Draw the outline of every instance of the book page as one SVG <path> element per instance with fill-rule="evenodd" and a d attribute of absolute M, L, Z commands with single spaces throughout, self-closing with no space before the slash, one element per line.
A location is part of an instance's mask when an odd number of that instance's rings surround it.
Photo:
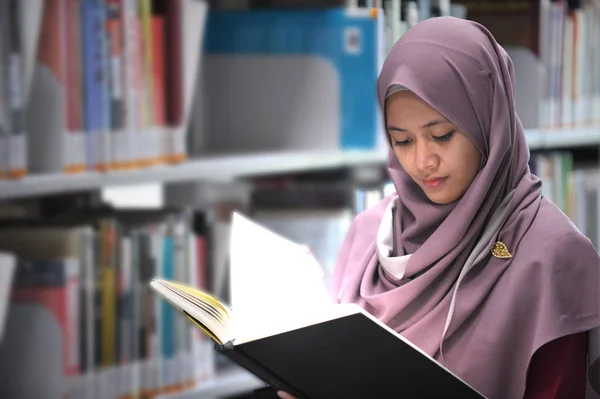
<path fill-rule="evenodd" d="M 218 344 L 223 344 L 234 338 L 231 329 L 231 316 L 229 310 L 215 298 L 204 292 L 181 284 L 168 281 L 157 278 L 154 278 L 150 284 L 153 289 L 172 304 L 182 310 L 191 321 Z"/>
<path fill-rule="evenodd" d="M 340 249 L 354 217 L 352 210 L 345 208 L 341 209 L 314 209 L 292 210 L 264 210 L 253 213 L 253 219 L 263 226 L 291 240 L 308 246 L 324 272 L 324 281 L 326 285 L 330 283 Z"/>
<path fill-rule="evenodd" d="M 323 279 L 323 271 L 307 247 L 286 239 L 236 213 L 233 217 L 230 249 L 231 257 L 231 306 L 235 315 L 234 322 L 237 339 L 244 334 L 250 334 L 249 329 L 254 329 L 253 335 L 257 334 L 256 329 L 271 330 L 279 325 L 288 324 L 294 320 L 315 317 L 315 313 L 324 312 L 333 304 Z"/>
<path fill-rule="evenodd" d="M 337 304 L 333 306 L 325 306 L 315 312 L 302 312 L 293 314 L 292 317 L 277 318 L 275 322 L 258 323 L 254 324 L 249 328 L 243 329 L 239 337 L 235 338 L 235 345 L 238 345 L 271 336 L 322 323 L 360 313 L 365 313 L 365 311 L 357 305 L 352 303 L 345 303 L 343 304 Z"/>

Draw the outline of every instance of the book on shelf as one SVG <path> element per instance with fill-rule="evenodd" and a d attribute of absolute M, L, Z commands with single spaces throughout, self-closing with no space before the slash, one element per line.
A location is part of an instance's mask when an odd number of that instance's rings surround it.
<path fill-rule="evenodd" d="M 31 12 L 30 5 L 22 5 L 16 0 L 0 0 L 0 159 L 0 178 L 18 178 L 24 176 L 26 160 L 23 124 L 23 105 L 25 101 L 23 86 L 23 56 L 24 52 L 23 37 L 20 27 L 21 14 L 25 12 Z"/>
<path fill-rule="evenodd" d="M 16 262 L 15 256 L 7 252 L 0 252 L 0 342 L 2 342 L 6 321 L 8 311 L 10 290 L 13 278 Z"/>
<path fill-rule="evenodd" d="M 204 2 L 193 0 L 0 0 L 0 48 L 0 155 L 0 178 L 21 178 L 30 173 L 82 173 L 88 171 L 104 172 L 183 162 L 186 158 L 187 123 L 192 107 L 196 71 L 201 50 L 202 27 L 207 7 Z"/>
<path fill-rule="evenodd" d="M 600 203 L 598 199 L 600 195 L 600 170 L 597 165 L 597 161 L 593 158 L 586 162 L 582 159 L 577 159 L 572 152 L 562 150 L 545 153 L 534 153 L 530 159 L 531 172 L 543 180 L 542 194 L 549 199 L 565 213 L 583 234 L 589 237 L 596 249 L 600 251 Z"/>
<path fill-rule="evenodd" d="M 181 209 L 143 210 L 96 209 L 62 212 L 52 209 L 56 205 L 46 201 L 43 214 L 16 215 L 12 218 L 0 214 L 0 331 L 4 319 L 4 332 L 0 341 L 0 370 L 12 369 L 11 373 L 0 373 L 0 392 L 11 398 L 77 398 L 94 397 L 126 399 L 174 394 L 192 388 L 198 383 L 212 378 L 214 374 L 214 353 L 210 340 L 166 303 L 161 303 L 149 286 L 152 277 L 157 275 L 204 287 L 207 273 L 205 240 L 207 234 L 191 224 L 191 215 Z M 30 384 L 32 373 L 43 377 Z"/>
<path fill-rule="evenodd" d="M 322 281 L 322 271 L 306 246 L 291 242 L 239 214 L 234 213 L 231 237 L 231 305 L 224 303 L 205 290 L 194 289 L 190 286 L 159 278 L 152 279 L 151 287 L 168 302 L 181 311 L 214 341 L 215 349 L 275 389 L 286 391 L 299 398 L 442 397 L 449 393 L 462 398 L 484 398 L 481 394 L 410 342 L 356 304 L 335 304 Z"/>
<path fill-rule="evenodd" d="M 517 110 L 525 128 L 542 128 L 552 133 L 552 129 L 566 129 L 597 126 L 600 122 L 600 2 L 596 0 L 578 1 L 523 0 L 504 2 L 489 0 L 472 1 L 466 0 L 453 0 L 452 4 L 462 4 L 466 9 L 466 18 L 480 23 L 489 29 L 499 43 L 506 48 L 513 61 L 516 74 L 516 96 Z M 509 18 L 511 23 L 506 23 Z"/>

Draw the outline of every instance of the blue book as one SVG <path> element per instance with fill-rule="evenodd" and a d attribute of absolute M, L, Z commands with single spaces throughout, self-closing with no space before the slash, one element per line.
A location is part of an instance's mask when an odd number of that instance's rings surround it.
<path fill-rule="evenodd" d="M 166 301 L 161 299 L 160 320 L 160 341 L 161 353 L 164 359 L 169 359 L 175 357 L 175 309 Z M 175 255 L 175 245 L 173 236 L 168 233 L 164 237 L 162 245 L 163 245 L 162 255 L 163 255 L 161 275 L 168 279 L 175 279 L 174 261 Z"/>
<path fill-rule="evenodd" d="M 105 64 L 107 62 L 105 25 L 106 11 L 104 2 L 100 0 L 82 0 L 81 7 L 81 16 L 83 83 L 84 102 L 83 106 L 84 126 L 86 137 L 86 146 L 88 165 L 89 170 L 95 168 L 98 162 L 98 156 L 101 152 L 100 146 L 102 142 L 100 135 L 108 129 L 107 106 L 109 102 L 107 88 L 108 82 Z"/>
<path fill-rule="evenodd" d="M 207 73 L 209 96 L 209 131 L 219 131 L 218 137 L 209 138 L 208 146 L 239 146 L 238 150 L 279 150 L 324 146 L 340 149 L 370 149 L 380 146 L 383 133 L 380 112 L 377 101 L 376 84 L 383 60 L 384 30 L 385 23 L 382 10 L 370 9 L 327 8 L 294 10 L 212 10 L 208 15 L 203 48 L 210 68 Z M 266 146 L 272 148 L 257 148 L 261 139 Z"/>

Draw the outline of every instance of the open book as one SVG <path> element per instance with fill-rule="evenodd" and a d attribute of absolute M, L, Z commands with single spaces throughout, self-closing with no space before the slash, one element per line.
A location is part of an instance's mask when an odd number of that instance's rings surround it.
<path fill-rule="evenodd" d="M 174 282 L 156 279 L 151 282 L 151 287 L 181 311 L 214 341 L 216 349 L 275 389 L 286 391 L 299 398 L 422 398 L 459 397 L 465 399 L 484 397 L 425 353 L 357 305 L 351 304 L 334 304 L 329 297 L 316 261 L 305 247 L 289 241 L 235 213 L 233 220 L 231 238 L 231 307 L 208 293 Z"/>

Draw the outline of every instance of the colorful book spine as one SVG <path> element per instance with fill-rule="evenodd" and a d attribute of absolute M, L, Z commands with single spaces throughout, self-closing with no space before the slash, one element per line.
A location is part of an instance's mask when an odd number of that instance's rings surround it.
<path fill-rule="evenodd" d="M 158 136 L 156 131 L 153 98 L 154 94 L 153 73 L 152 17 L 152 7 L 151 0 L 139 0 L 140 33 L 142 52 L 142 79 L 144 90 L 143 100 L 140 105 L 144 111 L 144 118 L 142 122 L 144 127 L 141 143 L 144 154 L 142 160 L 142 166 L 146 167 L 158 164 L 157 148 Z"/>
<path fill-rule="evenodd" d="M 124 128 L 123 142 L 121 147 L 123 151 L 123 169 L 130 169 L 138 167 L 141 157 L 140 146 L 136 145 L 138 142 L 138 132 L 141 126 L 140 119 L 140 112 L 138 107 L 141 97 L 139 82 L 139 67 L 140 61 L 138 21 L 137 12 L 137 0 L 123 0 L 122 5 L 123 55 L 123 72 L 124 80 L 123 84 Z"/>
<path fill-rule="evenodd" d="M 110 74 L 110 134 L 111 138 L 110 142 L 110 161 L 108 167 L 109 170 L 117 170 L 125 168 L 126 156 L 124 152 L 124 115 L 125 111 L 124 102 L 124 91 L 123 52 L 124 40 L 123 27 L 121 18 L 123 5 L 121 0 L 107 0 L 107 10 L 106 31 L 108 46 L 108 62 Z"/>
<path fill-rule="evenodd" d="M 169 159 L 168 154 L 169 150 L 168 145 L 168 138 L 166 130 L 166 108 L 165 89 L 166 85 L 165 72 L 165 42 L 164 38 L 165 32 L 165 22 L 163 16 L 153 15 L 151 19 L 152 43 L 152 73 L 153 97 L 152 99 L 155 134 L 155 154 L 157 163 L 168 163 Z"/>
<path fill-rule="evenodd" d="M 86 138 L 83 123 L 83 108 L 82 65 L 81 60 L 82 48 L 80 22 L 81 13 L 79 1 L 66 1 L 66 10 L 65 27 L 66 33 L 65 38 L 66 42 L 65 55 L 66 78 L 65 105 L 67 109 L 66 114 L 64 147 L 65 166 L 64 173 L 80 173 L 86 171 Z"/>
<path fill-rule="evenodd" d="M 106 103 L 104 99 L 105 83 L 106 77 L 102 59 L 104 55 L 104 36 L 105 10 L 101 0 L 82 0 L 81 7 L 81 24 L 84 74 L 83 72 L 84 92 L 84 125 L 87 137 L 86 156 L 88 168 L 92 170 L 102 167 L 103 163 L 102 155 L 104 152 L 101 146 L 104 142 L 103 135 L 106 130 L 105 119 L 105 107 Z"/>

